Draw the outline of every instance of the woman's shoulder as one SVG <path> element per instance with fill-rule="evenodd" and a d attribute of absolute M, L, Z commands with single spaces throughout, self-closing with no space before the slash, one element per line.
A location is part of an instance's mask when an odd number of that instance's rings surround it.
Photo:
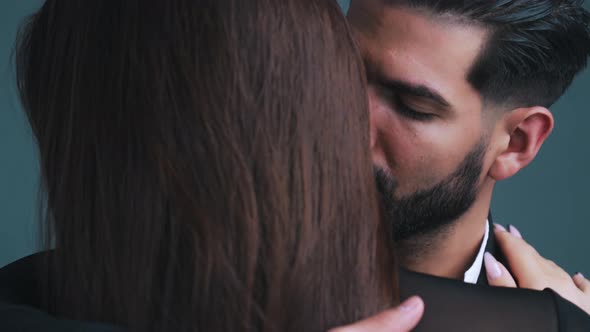
<path fill-rule="evenodd" d="M 6 303 L 38 306 L 40 289 L 39 280 L 39 267 L 41 263 L 46 256 L 48 252 L 42 252 L 25 257 L 0 268 L 0 301 Z"/>
<path fill-rule="evenodd" d="M 41 284 L 39 279 L 40 267 L 50 252 L 41 252 L 18 260 L 5 266 L 0 269 L 0 331 L 45 332 L 123 332 L 118 328 L 101 324 L 77 321 L 55 317 L 43 311 L 40 305 L 40 290 Z"/>
<path fill-rule="evenodd" d="M 0 302 L 0 331 L 38 332 L 123 332 L 123 330 L 115 327 L 101 324 L 63 319 L 58 318 L 29 306 L 17 305 Z"/>

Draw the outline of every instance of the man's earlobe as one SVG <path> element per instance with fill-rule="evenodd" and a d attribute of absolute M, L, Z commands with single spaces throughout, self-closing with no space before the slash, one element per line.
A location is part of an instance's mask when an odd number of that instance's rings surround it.
<path fill-rule="evenodd" d="M 508 137 L 508 142 L 504 145 L 494 161 L 489 171 L 489 175 L 496 181 L 502 180 L 512 176 L 532 162 L 536 156 L 542 145 L 553 129 L 554 123 L 554 119 L 551 113 L 547 108 L 537 106 L 528 108 L 520 108 L 507 113 L 502 120 L 505 137 Z"/>

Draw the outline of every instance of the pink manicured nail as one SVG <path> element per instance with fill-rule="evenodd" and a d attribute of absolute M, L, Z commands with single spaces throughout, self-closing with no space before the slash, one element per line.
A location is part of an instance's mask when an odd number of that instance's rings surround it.
<path fill-rule="evenodd" d="M 523 238 L 520 232 L 515 226 L 511 225 L 509 225 L 509 229 L 511 234 L 522 239 Z"/>
<path fill-rule="evenodd" d="M 487 274 L 490 279 L 494 279 L 498 278 L 502 275 L 502 271 L 499 264 L 495 258 L 490 253 L 486 252 L 484 255 L 484 262 L 486 269 Z"/>
<path fill-rule="evenodd" d="M 504 226 L 503 226 L 500 224 L 494 224 L 494 227 L 498 230 L 503 231 L 507 231 Z"/>

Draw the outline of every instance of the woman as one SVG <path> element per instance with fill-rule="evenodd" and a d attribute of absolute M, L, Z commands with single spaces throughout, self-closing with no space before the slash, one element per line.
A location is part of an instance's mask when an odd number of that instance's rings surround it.
<path fill-rule="evenodd" d="M 368 128 L 363 71 L 345 22 L 335 2 L 306 0 L 238 0 L 102 1 L 48 0 L 27 26 L 17 53 L 20 95 L 38 143 L 46 204 L 47 241 L 56 248 L 50 260 L 52 284 L 41 306 L 52 314 L 77 320 L 106 322 L 136 331 L 227 331 L 248 330 L 281 331 L 321 331 L 356 320 L 391 306 L 397 299 L 391 251 L 380 247 L 378 213 L 368 147 Z M 339 80 L 337 90 L 326 85 Z"/>
<path fill-rule="evenodd" d="M 45 203 L 46 242 L 53 251 L 13 266 L 11 276 L 38 276 L 42 283 L 30 300 L 5 296 L 5 301 L 39 309 L 35 317 L 45 323 L 57 317 L 65 319 L 50 324 L 85 324 L 81 329 L 113 329 L 93 324 L 99 322 L 133 331 L 320 331 L 354 322 L 398 303 L 395 263 L 380 223 L 369 152 L 367 107 L 363 69 L 346 24 L 335 2 L 327 0 L 230 0 L 104 1 L 48 0 L 25 28 L 17 53 L 20 94 L 39 147 Z M 552 307 L 546 295 L 513 291 L 512 296 L 532 305 L 531 315 Z M 436 292 L 462 292 L 443 282 Z M 411 275 L 409 280 L 420 286 L 420 276 Z M 18 328 L 32 321 L 23 317 Z M 37 287 L 35 279 L 24 288 Z"/>

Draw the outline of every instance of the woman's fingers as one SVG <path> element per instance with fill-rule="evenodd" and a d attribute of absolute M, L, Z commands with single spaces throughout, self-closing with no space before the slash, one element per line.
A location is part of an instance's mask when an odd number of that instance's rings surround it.
<path fill-rule="evenodd" d="M 513 235 L 519 238 L 523 239 L 523 237 L 519 230 L 514 226 L 513 225 L 509 225 L 509 232 Z"/>
<path fill-rule="evenodd" d="M 590 314 L 590 282 L 580 274 L 576 274 L 573 278 L 559 266 L 552 261 L 544 258 L 530 245 L 522 239 L 519 231 L 512 227 L 507 231 L 501 227 L 495 227 L 495 232 L 496 240 L 511 269 L 511 273 L 518 282 L 519 287 L 540 290 L 550 288 L 564 298 L 575 304 L 583 310 Z M 496 285 L 502 282 L 495 282 Z"/>
<path fill-rule="evenodd" d="M 523 239 L 519 232 L 516 236 L 514 232 L 506 231 L 504 228 L 496 226 L 494 229 L 496 241 L 501 251 L 504 255 L 513 277 L 517 281 L 519 285 L 528 285 L 528 288 L 536 284 L 537 275 L 543 275 L 540 270 L 544 269 L 545 263 L 545 259 L 539 255 L 537 251 Z"/>
<path fill-rule="evenodd" d="M 491 254 L 486 252 L 484 255 L 484 263 L 486 271 L 488 282 L 489 285 L 499 287 L 506 287 L 515 288 L 517 287 L 516 283 L 514 279 L 504 265 L 496 260 Z"/>
<path fill-rule="evenodd" d="M 346 326 L 330 329 L 329 332 L 409 332 L 417 325 L 423 314 L 424 310 L 424 302 L 418 297 L 414 296 L 405 301 L 397 307 L 387 310 L 369 318 Z"/>
<path fill-rule="evenodd" d="M 582 292 L 586 293 L 590 292 L 590 281 L 584 277 L 581 273 L 578 273 L 573 276 L 573 280 L 575 284 Z"/>

